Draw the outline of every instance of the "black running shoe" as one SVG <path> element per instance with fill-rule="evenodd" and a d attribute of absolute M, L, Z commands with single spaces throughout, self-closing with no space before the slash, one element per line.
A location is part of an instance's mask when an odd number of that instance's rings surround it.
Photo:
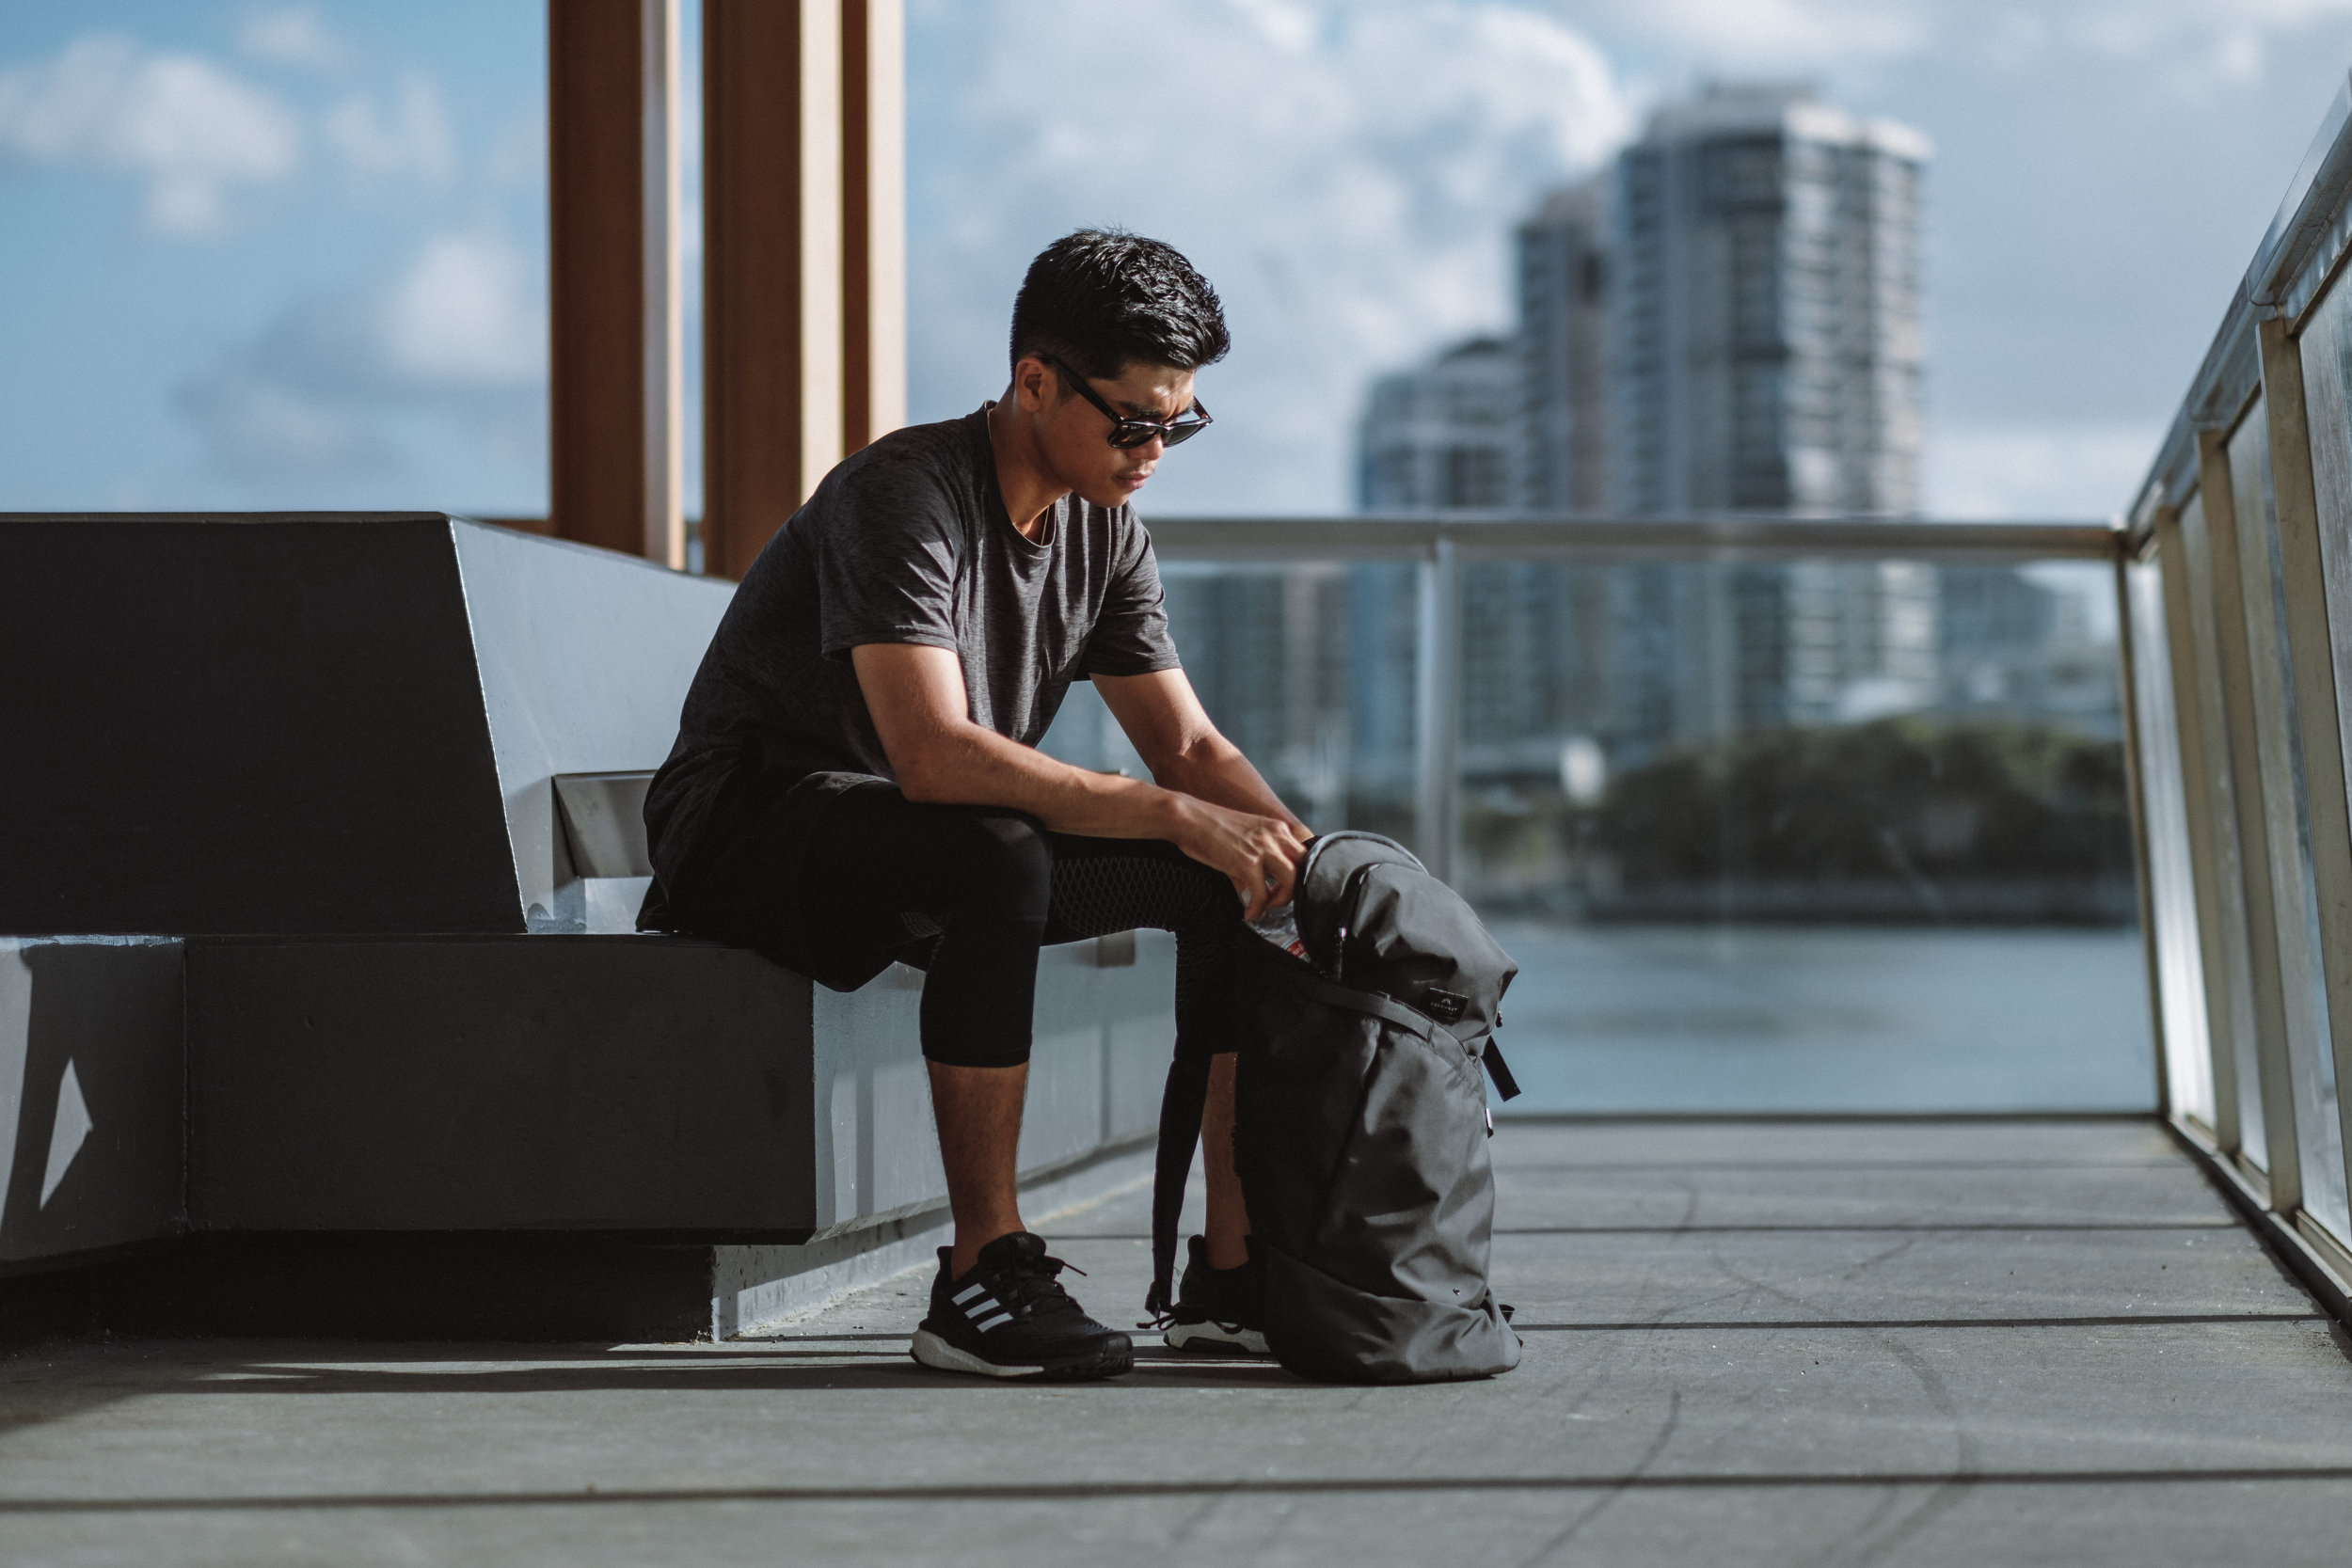
<path fill-rule="evenodd" d="M 961 1278 L 949 1279 L 951 1249 L 942 1248 L 928 1315 L 914 1336 L 911 1354 L 924 1366 L 995 1378 L 1072 1381 L 1109 1378 L 1131 1370 L 1134 1356 L 1129 1337 L 1092 1321 L 1063 1289 L 1057 1277 L 1068 1264 L 1046 1255 L 1043 1237 L 1016 1231 L 983 1246 L 974 1268 Z"/>
<path fill-rule="evenodd" d="M 1264 1264 L 1252 1239 L 1248 1262 L 1232 1269 L 1216 1270 L 1208 1265 L 1204 1238 L 1195 1235 L 1189 1239 L 1187 1262 L 1179 1281 L 1178 1299 L 1169 1314 L 1170 1325 L 1166 1332 L 1166 1344 L 1174 1349 L 1221 1353 L 1269 1354 L 1264 1332 Z"/>

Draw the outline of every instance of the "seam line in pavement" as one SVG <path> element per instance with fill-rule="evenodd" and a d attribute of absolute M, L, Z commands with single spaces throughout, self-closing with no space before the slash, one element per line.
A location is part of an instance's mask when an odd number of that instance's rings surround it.
<path fill-rule="evenodd" d="M 589 1504 L 635 1506 L 690 1503 L 1030 1502 L 1251 1495 L 1297 1496 L 1385 1493 L 1511 1493 L 1773 1489 L 1913 1486 L 2096 1486 L 2352 1481 L 2352 1465 L 2176 1469 L 2052 1471 L 1949 1470 L 1836 1473 L 1658 1474 L 1546 1477 L 1434 1477 L 1091 1481 L 848 1487 L 788 1486 L 417 1494 L 413 1493 L 78 1499 L 47 1497 L 0 1498 L 0 1516 L 37 1514 L 274 1512 L 387 1509 L 520 1508 Z"/>
<path fill-rule="evenodd" d="M 1986 1161 L 1947 1162 L 1895 1160 L 1804 1162 L 1758 1161 L 1692 1162 L 1672 1161 L 1496 1161 L 1497 1174 L 1677 1170 L 1682 1171 L 1738 1172 L 1787 1171 L 1807 1173 L 1849 1171 L 1873 1173 L 1979 1171 L 2145 1171 L 2189 1168 L 2184 1159 L 2170 1158 L 2127 1161 L 2059 1162 Z"/>
<path fill-rule="evenodd" d="M 1518 1332 L 1596 1333 L 1664 1330 L 1714 1331 L 1819 1329 L 2041 1328 L 2320 1323 L 2331 1322 L 2324 1313 L 2162 1314 L 2036 1318 L 1973 1318 L 1748 1321 L 1685 1321 L 1546 1323 L 1512 1323 Z"/>
<path fill-rule="evenodd" d="M 2190 1222 L 1923 1223 L 1791 1224 L 1721 1224 L 1539 1227 L 1497 1227 L 1491 1233 L 1496 1236 L 1533 1236 L 1815 1232 L 1967 1232 L 2030 1233 L 2035 1232 L 2243 1231 L 2246 1227 L 2233 1219 Z M 1146 1237 L 1082 1237 L 1070 1240 L 1150 1240 Z"/>
<path fill-rule="evenodd" d="M 1557 1227 L 1495 1227 L 1491 1236 L 1661 1235 L 1736 1233 L 2034 1233 L 2038 1232 L 2099 1233 L 2211 1231 L 2246 1231 L 2247 1227 L 2233 1218 L 2204 1221 L 2016 1223 L 1821 1223 L 1598 1225 Z M 1048 1231 L 1052 1243 L 1149 1242 L 1152 1236 L 1141 1232 L 1074 1232 Z"/>

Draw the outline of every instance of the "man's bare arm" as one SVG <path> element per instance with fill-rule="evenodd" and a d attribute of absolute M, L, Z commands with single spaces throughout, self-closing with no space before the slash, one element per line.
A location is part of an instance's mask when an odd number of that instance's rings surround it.
<path fill-rule="evenodd" d="M 1240 750 L 1216 731 L 1182 670 L 1130 676 L 1096 676 L 1095 687 L 1160 785 L 1185 795 L 1287 823 L 1301 840 L 1311 836 L 1309 828 L 1287 808 Z"/>
<path fill-rule="evenodd" d="M 1230 877 L 1249 919 L 1288 899 L 1305 832 L 1286 812 L 1277 816 L 1235 800 L 1219 800 L 1151 784 L 1073 767 L 972 722 L 960 662 L 949 650 L 912 644 L 866 644 L 850 651 L 860 688 L 901 790 L 913 801 L 999 806 L 1027 812 L 1050 830 L 1089 836 L 1163 839 Z M 1260 782 L 1263 803 L 1280 807 Z"/>

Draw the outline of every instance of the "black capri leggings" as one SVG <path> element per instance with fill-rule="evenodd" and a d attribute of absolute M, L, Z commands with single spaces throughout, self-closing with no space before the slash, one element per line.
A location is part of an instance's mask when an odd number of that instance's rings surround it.
<path fill-rule="evenodd" d="M 1094 838 L 1049 832 L 1026 814 L 999 808 L 910 802 L 894 787 L 852 789 L 829 803 L 806 861 L 808 886 L 776 893 L 813 900 L 832 942 L 868 950 L 896 949 L 929 971 L 919 1012 L 923 1055 L 957 1067 L 1002 1067 L 1025 1063 L 1031 1048 L 1039 947 L 1143 927 L 1171 930 L 1178 945 L 1175 1007 L 1179 1055 L 1233 1050 L 1234 960 L 1242 906 L 1230 879 L 1163 841 Z"/>

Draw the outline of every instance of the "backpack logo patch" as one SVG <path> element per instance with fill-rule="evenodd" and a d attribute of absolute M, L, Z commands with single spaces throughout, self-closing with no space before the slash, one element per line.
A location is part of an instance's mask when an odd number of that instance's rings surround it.
<path fill-rule="evenodd" d="M 1419 1003 L 1420 1009 L 1434 1020 L 1444 1025 L 1451 1026 L 1458 1022 L 1464 1015 L 1470 1000 L 1462 994 L 1433 989 L 1424 992 Z"/>

